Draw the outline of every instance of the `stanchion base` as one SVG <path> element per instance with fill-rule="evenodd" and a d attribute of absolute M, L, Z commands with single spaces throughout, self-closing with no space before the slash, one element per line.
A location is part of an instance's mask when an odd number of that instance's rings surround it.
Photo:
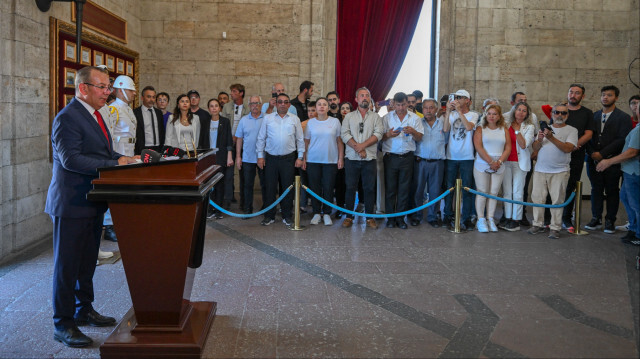
<path fill-rule="evenodd" d="M 457 231 L 449 229 L 447 229 L 450 233 L 459 234 L 466 233 L 466 231 Z"/>
<path fill-rule="evenodd" d="M 287 228 L 290 230 L 295 231 L 300 231 L 308 229 L 305 227 L 307 226 L 300 226 L 298 227 L 292 226 Z"/>
<path fill-rule="evenodd" d="M 573 232 L 569 232 L 570 234 L 577 235 L 587 235 L 590 233 L 587 231 L 585 231 L 578 228 L 579 229 L 574 230 Z"/>

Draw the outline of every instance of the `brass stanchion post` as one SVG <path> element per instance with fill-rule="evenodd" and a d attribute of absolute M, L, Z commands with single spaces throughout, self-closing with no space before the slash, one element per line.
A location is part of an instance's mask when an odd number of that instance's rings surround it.
<path fill-rule="evenodd" d="M 301 180 L 301 176 L 295 176 L 295 184 L 294 188 L 295 192 L 294 207 L 294 226 L 288 228 L 291 230 L 298 231 L 306 229 L 305 226 L 300 226 L 300 200 Z"/>
<path fill-rule="evenodd" d="M 581 229 L 581 207 L 582 207 L 581 203 L 582 199 L 582 184 L 581 180 L 576 182 L 576 187 L 575 191 L 576 195 L 574 199 L 575 207 L 575 225 L 574 230 L 572 233 L 576 235 L 586 235 L 590 233 Z"/>
<path fill-rule="evenodd" d="M 461 233 L 460 223 L 461 219 L 461 208 L 462 186 L 462 179 L 456 179 L 455 192 L 455 210 L 454 229 L 453 233 Z"/>

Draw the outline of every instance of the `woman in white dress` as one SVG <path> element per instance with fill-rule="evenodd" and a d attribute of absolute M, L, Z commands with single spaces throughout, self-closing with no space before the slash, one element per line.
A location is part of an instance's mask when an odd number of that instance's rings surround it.
<path fill-rule="evenodd" d="M 165 144 L 167 146 L 177 147 L 183 150 L 193 152 L 198 146 L 200 131 L 200 124 L 199 117 L 190 111 L 190 102 L 189 97 L 185 94 L 178 96 L 173 114 L 169 116 L 166 129 Z"/>

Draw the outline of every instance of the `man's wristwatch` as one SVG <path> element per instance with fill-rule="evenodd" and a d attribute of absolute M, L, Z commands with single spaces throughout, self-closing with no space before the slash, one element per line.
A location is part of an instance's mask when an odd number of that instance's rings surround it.
<path fill-rule="evenodd" d="M 521 132 L 518 130 L 517 130 L 515 131 L 515 135 L 517 135 Z"/>

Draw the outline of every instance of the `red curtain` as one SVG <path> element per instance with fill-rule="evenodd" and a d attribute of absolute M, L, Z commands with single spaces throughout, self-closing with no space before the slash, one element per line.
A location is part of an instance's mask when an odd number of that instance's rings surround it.
<path fill-rule="evenodd" d="M 337 42 L 336 59 L 336 89 L 342 100 L 354 103 L 356 89 L 363 86 L 369 88 L 375 101 L 383 100 L 390 89 L 401 67 L 411 42 L 424 0 L 338 0 Z"/>

